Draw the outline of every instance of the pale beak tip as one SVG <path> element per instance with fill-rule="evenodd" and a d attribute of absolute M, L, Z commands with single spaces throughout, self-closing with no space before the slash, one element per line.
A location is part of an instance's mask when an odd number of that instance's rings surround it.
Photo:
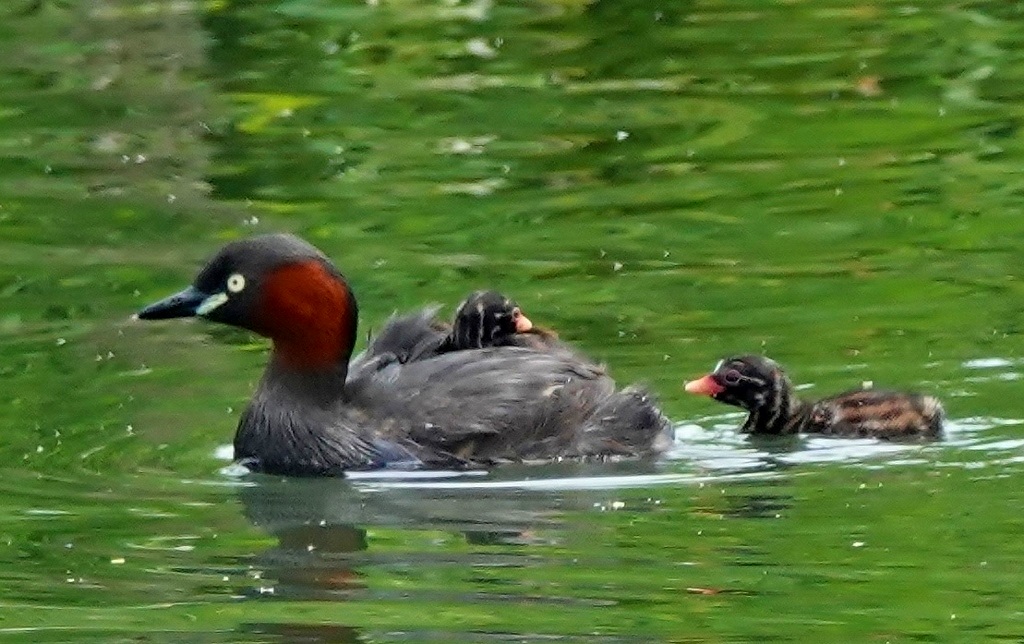
<path fill-rule="evenodd" d="M 689 393 L 709 396 L 713 397 L 726 389 L 710 375 L 708 375 L 688 382 L 683 387 L 685 391 Z"/>
<path fill-rule="evenodd" d="M 522 333 L 528 332 L 533 329 L 533 324 L 526 316 L 520 313 L 516 317 L 515 323 L 516 333 Z"/>

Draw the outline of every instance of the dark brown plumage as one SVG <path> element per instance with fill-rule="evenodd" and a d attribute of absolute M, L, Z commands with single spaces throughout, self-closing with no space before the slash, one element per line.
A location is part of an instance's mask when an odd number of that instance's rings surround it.
<path fill-rule="evenodd" d="M 405 363 L 452 352 L 493 347 L 520 347 L 544 351 L 559 350 L 572 351 L 560 342 L 555 332 L 533 325 L 514 301 L 495 291 L 477 291 L 468 296 L 458 307 L 451 324 L 439 321 L 434 316 L 436 310 L 428 309 L 424 315 L 411 315 L 392 317 L 379 334 L 370 340 L 367 350 L 353 360 L 350 375 L 368 366 L 375 369 L 393 361 Z"/>
<path fill-rule="evenodd" d="M 451 331 L 438 348 L 438 353 L 496 346 L 516 346 L 539 349 L 551 348 L 557 337 L 553 332 L 534 325 L 524 314 L 516 302 L 495 291 L 477 291 L 469 296 L 457 309 Z"/>
<path fill-rule="evenodd" d="M 749 412 L 741 431 L 758 434 L 791 434 L 801 432 L 853 437 L 870 437 L 892 439 L 940 437 L 942 431 L 943 409 L 938 399 L 931 396 L 905 392 L 869 389 L 854 390 L 811 402 L 797 397 L 792 383 L 777 363 L 763 356 L 749 355 L 728 358 L 719 362 L 711 374 L 685 384 L 687 392 L 707 395 L 720 402 L 743 408 Z"/>
<path fill-rule="evenodd" d="M 402 363 L 393 356 L 436 340 L 439 330 L 431 309 L 391 320 L 368 350 L 349 364 L 356 331 L 356 300 L 343 277 L 321 253 L 304 241 L 289 235 L 265 235 L 227 244 L 200 272 L 193 285 L 138 312 L 141 320 L 197 316 L 261 333 L 274 342 L 270 362 L 239 423 L 234 442 L 235 456 L 253 469 L 282 474 L 334 474 L 345 470 L 387 467 L 443 467 L 484 465 L 497 462 L 564 457 L 649 454 L 667 448 L 668 422 L 647 394 L 637 389 L 618 390 L 603 370 L 567 352 L 537 350 L 515 346 L 497 346 L 448 352 Z"/>

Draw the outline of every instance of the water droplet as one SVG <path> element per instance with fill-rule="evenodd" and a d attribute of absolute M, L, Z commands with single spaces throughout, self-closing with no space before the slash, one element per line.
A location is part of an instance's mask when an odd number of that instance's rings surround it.
<path fill-rule="evenodd" d="M 466 50 L 471 54 L 480 58 L 493 58 L 497 56 L 496 50 L 483 38 L 473 38 L 466 43 Z"/>

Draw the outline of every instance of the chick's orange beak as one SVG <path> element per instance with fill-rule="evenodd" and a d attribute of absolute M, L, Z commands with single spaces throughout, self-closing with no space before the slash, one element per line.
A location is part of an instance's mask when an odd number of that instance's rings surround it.
<path fill-rule="evenodd" d="M 518 308 L 514 310 L 515 327 L 517 333 L 524 333 L 530 331 L 533 327 L 532 323 Z"/>
<path fill-rule="evenodd" d="M 701 378 L 687 382 L 684 386 L 684 390 L 689 393 L 710 396 L 712 397 L 724 391 L 725 387 L 719 384 L 710 374 Z"/>

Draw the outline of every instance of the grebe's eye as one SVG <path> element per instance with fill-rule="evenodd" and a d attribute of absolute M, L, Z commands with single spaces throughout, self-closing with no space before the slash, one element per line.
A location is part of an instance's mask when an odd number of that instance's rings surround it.
<path fill-rule="evenodd" d="M 245 280 L 244 276 L 238 273 L 234 273 L 227 280 L 227 290 L 232 293 L 240 293 L 245 287 Z"/>
<path fill-rule="evenodd" d="M 729 385 L 735 385 L 739 383 L 744 377 L 735 369 L 730 369 L 723 374 L 722 378 L 725 383 Z"/>

